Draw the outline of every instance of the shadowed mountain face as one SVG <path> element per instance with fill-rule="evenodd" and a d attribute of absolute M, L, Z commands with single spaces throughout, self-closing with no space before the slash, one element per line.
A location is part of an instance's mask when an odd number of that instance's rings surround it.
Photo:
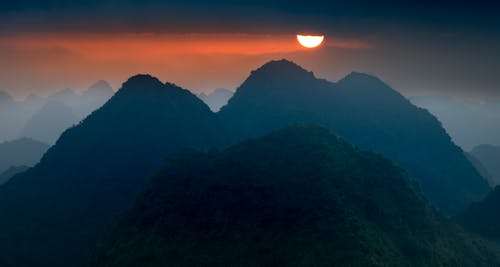
<path fill-rule="evenodd" d="M 228 100 L 233 96 L 233 92 L 229 90 L 221 88 L 219 88 L 208 94 L 202 93 L 197 96 L 202 100 L 209 106 L 212 111 L 216 112 L 220 110 L 220 108 L 227 104 Z"/>
<path fill-rule="evenodd" d="M 219 113 L 222 120 L 233 126 L 241 137 L 256 136 L 294 122 L 314 122 L 326 126 L 341 137 L 363 149 L 372 150 L 384 155 L 409 172 L 410 177 L 418 181 L 427 197 L 440 209 L 448 213 L 454 213 L 470 203 L 483 197 L 489 190 L 488 185 L 469 162 L 460 148 L 453 144 L 437 119 L 425 110 L 412 105 L 409 101 L 378 79 L 361 73 L 352 73 L 337 83 L 333 83 L 315 78 L 313 74 L 286 60 L 269 62 L 251 74 L 249 78 L 241 85 L 229 102 Z"/>
<path fill-rule="evenodd" d="M 0 173 L 2 173 L 11 167 L 24 165 L 28 166 L 32 166 L 39 162 L 39 161 L 50 146 L 46 144 L 33 139 L 25 138 L 7 142 L 0 143 Z"/>
<path fill-rule="evenodd" d="M 457 227 L 436 213 L 406 174 L 387 160 L 373 153 L 363 152 L 338 139 L 325 128 L 299 125 L 287 128 L 258 139 L 244 142 L 221 152 L 202 153 L 192 152 L 179 153 L 170 158 L 165 168 L 156 175 L 130 211 L 120 222 L 108 240 L 101 245 L 94 256 L 92 266 L 141 266 L 145 267 L 162 266 L 491 266 L 499 264 L 498 258 L 480 241 L 469 237 Z"/>
<path fill-rule="evenodd" d="M 164 84 L 149 75 L 138 75 L 129 79 L 111 100 L 80 123 L 64 132 L 54 146 L 45 154 L 40 163 L 26 172 L 17 175 L 0 189 L 0 228 L 4 232 L 0 237 L 0 266 L 83 266 L 90 250 L 109 223 L 129 205 L 146 180 L 159 169 L 168 154 L 179 149 L 190 147 L 204 149 L 222 144 L 224 133 L 216 117 L 203 102 L 186 90 L 171 84 Z"/>
<path fill-rule="evenodd" d="M 479 234 L 488 239 L 498 242 L 500 242 L 500 215 L 499 211 L 500 203 L 500 186 L 497 186 L 489 195 L 482 200 L 471 205 L 465 210 L 456 216 L 456 220 L 468 231 Z"/>
<path fill-rule="evenodd" d="M 481 145 L 472 149 L 470 153 L 472 155 L 482 164 L 488 173 L 490 178 L 489 182 L 491 186 L 496 187 L 494 186 L 500 185 L 500 146 L 486 145 Z"/>

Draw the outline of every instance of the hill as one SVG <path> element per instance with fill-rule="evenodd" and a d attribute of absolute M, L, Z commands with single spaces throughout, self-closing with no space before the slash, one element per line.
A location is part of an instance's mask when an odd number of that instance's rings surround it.
<path fill-rule="evenodd" d="M 137 75 L 125 82 L 122 87 L 108 102 L 77 125 L 65 131 L 37 165 L 25 172 L 17 175 L 7 183 L 0 187 L 0 228 L 3 232 L 0 236 L 0 266 L 83 266 L 90 250 L 106 228 L 125 208 L 129 207 L 147 179 L 160 168 L 169 153 L 187 147 L 206 149 L 224 142 L 224 132 L 217 118 L 202 101 L 188 91 L 171 84 L 164 84 L 149 75 Z"/>
<path fill-rule="evenodd" d="M 382 157 L 370 152 L 364 152 L 339 139 L 324 128 L 305 125 L 297 125 L 275 132 L 264 137 L 242 143 L 220 152 L 203 153 L 188 151 L 172 156 L 163 170 L 155 176 L 132 208 L 119 223 L 109 237 L 96 251 L 91 266 L 141 266 L 145 267 L 162 266 L 491 266 L 500 264 L 496 255 L 484 242 L 470 237 L 434 210 L 405 172 Z"/>

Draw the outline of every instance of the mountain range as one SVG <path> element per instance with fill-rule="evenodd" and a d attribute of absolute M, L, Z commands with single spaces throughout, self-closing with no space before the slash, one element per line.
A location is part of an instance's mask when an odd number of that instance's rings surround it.
<path fill-rule="evenodd" d="M 160 170 L 168 156 L 182 149 L 191 148 L 212 153 L 246 139 L 261 136 L 291 124 L 303 122 L 321 124 L 341 138 L 364 150 L 369 150 L 382 155 L 395 163 L 398 169 L 374 154 L 367 162 L 368 166 L 364 169 L 358 166 L 365 154 L 348 149 L 346 145 L 331 144 L 334 150 L 338 146 L 359 161 L 353 170 L 356 181 L 363 182 L 364 176 L 356 172 L 370 172 L 380 183 L 383 176 L 395 182 L 392 189 L 390 183 L 383 183 L 388 189 L 379 188 L 382 195 L 400 189 L 409 194 L 406 199 L 400 195 L 383 198 L 379 193 L 370 191 L 366 183 L 354 188 L 356 183 L 346 183 L 341 195 L 358 215 L 351 217 L 357 220 L 365 217 L 374 204 L 374 210 L 383 209 L 384 214 L 381 218 L 393 226 L 396 221 L 389 220 L 388 214 L 402 219 L 408 229 L 400 231 L 412 238 L 426 232 L 430 235 L 414 241 L 400 241 L 393 235 L 397 230 L 389 229 L 390 234 L 375 228 L 382 227 L 381 221 L 365 221 L 371 228 L 367 231 L 352 231 L 368 238 L 373 233 L 377 242 L 382 242 L 381 251 L 367 250 L 377 259 L 389 259 L 389 255 L 396 254 L 395 263 L 406 263 L 411 255 L 402 248 L 407 244 L 422 251 L 422 264 L 427 260 L 452 264 L 464 259 L 452 242 L 465 249 L 460 253 L 489 262 L 491 257 L 478 251 L 477 247 L 459 238 L 460 231 L 446 232 L 451 224 L 441 223 L 441 215 L 430 208 L 423 196 L 441 211 L 452 214 L 486 195 L 489 190 L 489 185 L 466 158 L 463 151 L 453 143 L 438 121 L 426 110 L 417 107 L 376 77 L 354 72 L 336 83 L 318 79 L 310 72 L 289 61 L 282 60 L 269 62 L 253 72 L 238 89 L 227 105 L 216 114 L 194 94 L 171 83 L 164 83 L 148 75 L 136 75 L 125 82 L 117 93 L 101 107 L 64 132 L 36 166 L 16 175 L 0 188 L 0 252 L 0 266 L 84 266 L 96 243 L 126 210 L 132 206 L 136 197 L 145 187 L 151 177 Z M 237 170 L 236 166 L 249 167 L 241 161 L 253 162 L 262 168 L 268 163 L 239 152 L 234 166 L 224 165 L 231 174 L 244 176 L 261 170 Z M 365 206 L 356 206 L 357 195 L 348 195 L 349 187 L 362 193 L 375 194 L 384 202 L 361 201 Z M 196 172 L 198 167 L 190 160 L 175 166 Z M 422 219 L 412 219 L 403 213 L 403 207 L 416 212 Z M 422 188 L 423 194 L 419 193 L 416 185 L 409 185 L 401 169 Z M 426 252 L 438 249 L 439 259 L 425 259 Z M 322 203 L 325 199 L 311 200 L 312 194 L 307 194 L 308 205 Z M 432 230 L 445 232 L 442 240 L 437 240 Z M 302 181 L 295 187 L 307 190 L 311 184 Z M 155 223 L 163 217 L 153 213 L 150 222 Z M 320 157 L 311 166 L 318 167 L 322 160 L 333 159 Z M 274 197 L 293 197 L 290 190 Z M 214 177 L 211 173 L 199 172 L 198 177 Z M 433 241 L 446 243 L 440 249 L 437 244 L 423 245 Z M 286 155 L 287 150 L 280 150 L 269 155 Z M 376 165 L 388 168 L 388 178 Z M 299 161 L 302 155 L 293 152 L 291 143 L 286 143 Z M 56 96 L 72 98 L 71 93 L 65 92 Z M 321 135 L 317 133 L 320 141 L 333 142 Z M 180 184 L 179 194 L 190 194 L 182 191 L 185 185 Z M 279 138 L 271 138 L 279 149 Z M 431 224 L 419 229 L 424 220 Z M 346 164 L 334 165 L 340 168 L 353 165 Z M 339 208 L 340 213 L 352 210 Z M 320 155 L 326 148 L 318 147 Z M 335 219 L 329 214 L 324 220 Z M 338 227 L 347 226 L 342 221 Z M 310 134 L 316 137 L 316 129 Z M 278 165 L 295 170 L 291 166 Z M 226 221 L 231 217 L 220 217 Z M 353 243 L 354 248 L 362 245 Z M 291 206 L 292 210 L 301 207 Z"/>
<path fill-rule="evenodd" d="M 415 106 L 400 94 L 376 77 L 354 72 L 335 83 L 316 78 L 314 74 L 287 60 L 269 62 L 253 72 L 238 89 L 227 105 L 223 107 L 219 113 L 220 118 L 228 125 L 232 126 L 240 139 L 257 136 L 294 122 L 313 122 L 326 126 L 343 139 L 365 150 L 371 150 L 386 156 L 408 172 L 410 177 L 418 182 L 427 198 L 439 209 L 449 214 L 453 214 L 485 196 L 490 189 L 487 183 L 467 159 L 463 151 L 455 145 L 438 120 L 426 110 Z"/>
<path fill-rule="evenodd" d="M 35 95 L 31 95 L 20 101 L 16 101 L 5 92 L 0 93 L 0 126 L 0 141 L 7 141 L 25 137 L 33 138 L 53 145 L 61 133 L 72 125 L 77 123 L 106 102 L 114 93 L 114 92 L 107 82 L 103 81 L 98 81 L 80 94 L 76 93 L 70 89 L 65 89 L 52 94 L 46 97 L 42 97 Z"/>

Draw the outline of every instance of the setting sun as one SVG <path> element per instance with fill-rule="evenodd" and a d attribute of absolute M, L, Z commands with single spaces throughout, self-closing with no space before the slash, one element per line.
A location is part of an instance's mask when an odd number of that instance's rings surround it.
<path fill-rule="evenodd" d="M 297 35 L 297 39 L 300 44 L 304 47 L 309 48 L 314 48 L 318 46 L 323 42 L 324 38 L 324 36 L 322 35 L 318 36 L 306 35 Z"/>

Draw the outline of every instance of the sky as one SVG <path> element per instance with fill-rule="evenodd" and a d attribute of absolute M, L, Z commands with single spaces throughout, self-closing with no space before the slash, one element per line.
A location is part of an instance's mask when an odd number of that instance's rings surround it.
<path fill-rule="evenodd" d="M 140 0 L 87 0 L 61 1 L 20 0 L 0 3 L 0 89 L 19 99 L 33 93 L 44 95 L 67 88 L 82 90 L 101 78 L 108 81 L 117 89 L 128 77 L 138 73 L 147 73 L 195 92 L 207 92 L 217 88 L 236 89 L 252 71 L 271 59 L 287 58 L 312 71 L 319 77 L 336 81 L 352 71 L 358 71 L 376 75 L 406 96 L 431 95 L 443 95 L 465 98 L 500 99 L 500 17 L 497 12 L 500 5 L 487 0 L 464 3 L 456 1 L 286 1 L 258 0 L 254 1 L 192 0 L 178 1 Z M 307 49 L 300 46 L 295 39 L 295 34 L 324 34 L 327 41 L 319 48 Z"/>

